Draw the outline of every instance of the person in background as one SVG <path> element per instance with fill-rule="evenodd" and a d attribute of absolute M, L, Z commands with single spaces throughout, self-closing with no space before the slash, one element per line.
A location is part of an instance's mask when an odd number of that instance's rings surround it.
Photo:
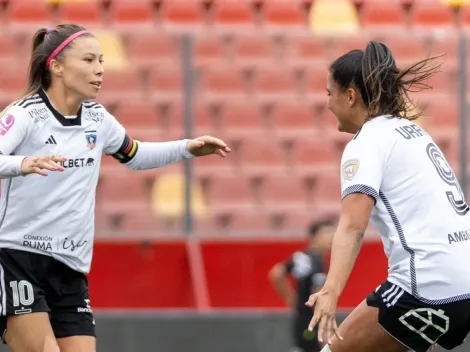
<path fill-rule="evenodd" d="M 295 252 L 286 260 L 275 264 L 269 272 L 269 278 L 275 290 L 285 301 L 288 306 L 294 308 L 294 316 L 292 332 L 296 351 L 303 352 L 313 352 L 320 351 L 321 346 L 317 339 L 315 331 L 312 333 L 307 330 L 308 325 L 312 316 L 312 311 L 304 303 L 312 293 L 317 292 L 323 285 L 326 276 L 325 272 L 324 257 L 330 250 L 334 228 L 334 223 L 330 218 L 312 223 L 309 227 L 308 232 L 308 246 L 304 250 Z M 296 293 L 289 284 L 289 277 L 295 278 L 296 283 Z"/>

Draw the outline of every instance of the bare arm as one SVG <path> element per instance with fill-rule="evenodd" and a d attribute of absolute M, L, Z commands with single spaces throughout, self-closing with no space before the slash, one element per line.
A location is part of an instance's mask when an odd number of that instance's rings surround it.
<path fill-rule="evenodd" d="M 269 273 L 269 279 L 273 287 L 277 293 L 281 296 L 288 306 L 292 307 L 294 304 L 294 293 L 289 283 L 288 278 L 288 274 L 285 267 L 282 263 L 276 263 L 272 268 Z"/>
<path fill-rule="evenodd" d="M 368 224 L 370 215 L 375 202 L 373 198 L 367 195 L 359 193 L 353 193 L 344 198 L 341 213 L 339 224 L 333 240 L 331 263 L 325 284 L 324 289 L 333 291 L 338 298 L 340 296 L 349 278 L 361 246 L 363 237 Z"/>

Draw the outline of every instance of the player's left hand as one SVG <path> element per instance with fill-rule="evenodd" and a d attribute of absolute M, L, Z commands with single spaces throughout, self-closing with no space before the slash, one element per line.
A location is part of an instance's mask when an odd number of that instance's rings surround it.
<path fill-rule="evenodd" d="M 214 154 L 216 154 L 222 157 L 225 157 L 227 153 L 231 153 L 231 149 L 227 146 L 225 142 L 217 138 L 210 136 L 203 136 L 190 140 L 187 145 L 187 148 L 190 153 L 196 156 L 204 156 Z"/>
<path fill-rule="evenodd" d="M 307 330 L 312 331 L 318 323 L 318 339 L 322 344 L 325 340 L 330 345 L 334 334 L 339 340 L 343 340 L 340 334 L 336 321 L 336 310 L 338 298 L 336 294 L 324 287 L 323 289 L 316 293 L 311 295 L 305 305 L 312 308 L 314 307 L 314 312 L 313 317 Z"/>

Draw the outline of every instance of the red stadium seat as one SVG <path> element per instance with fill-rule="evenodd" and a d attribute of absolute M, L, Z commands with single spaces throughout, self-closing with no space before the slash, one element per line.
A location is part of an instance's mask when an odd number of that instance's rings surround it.
<path fill-rule="evenodd" d="M 176 26 L 188 26 L 194 28 L 199 26 L 203 24 L 204 20 L 203 11 L 203 7 L 201 2 L 197 0 L 192 1 L 180 0 L 172 0 L 170 1 L 164 1 L 162 5 L 163 20 L 165 25 Z"/>
<path fill-rule="evenodd" d="M 229 104 L 227 103 L 222 105 L 221 115 L 219 120 L 222 128 L 223 134 L 231 137 L 244 136 L 248 134 L 258 134 L 266 132 L 266 126 L 264 118 L 262 114 L 261 107 L 255 104 L 239 103 Z"/>
<path fill-rule="evenodd" d="M 294 207 L 298 208 L 306 205 L 305 191 L 302 186 L 302 183 L 291 176 L 266 175 L 263 180 L 260 187 L 260 197 L 264 208 L 272 210 L 275 209 L 286 209 Z"/>
<path fill-rule="evenodd" d="M 194 42 L 193 58 L 197 66 L 202 66 L 206 64 L 220 63 L 227 58 L 225 47 L 225 43 L 222 36 L 217 35 L 204 34 L 195 37 Z"/>
<path fill-rule="evenodd" d="M 329 61 L 334 60 L 352 50 L 359 49 L 364 50 L 366 46 L 370 39 L 366 34 L 360 36 L 350 37 L 337 37 L 329 41 L 328 49 L 327 53 L 327 57 Z"/>
<path fill-rule="evenodd" d="M 318 37 L 314 36 L 292 36 L 288 35 L 290 36 L 285 36 L 285 40 L 287 48 L 286 50 L 286 54 L 288 57 L 292 57 L 298 60 L 307 60 L 309 63 L 313 60 L 324 60 L 327 46 L 323 38 Z"/>
<path fill-rule="evenodd" d="M 169 100 L 180 99 L 182 95 L 183 85 L 183 78 L 182 74 L 181 69 L 178 65 L 161 65 L 152 70 L 150 76 L 150 89 L 152 96 L 155 101 L 164 101 Z"/>
<path fill-rule="evenodd" d="M 100 95 L 100 99 L 108 100 L 109 99 L 118 102 L 122 99 L 128 100 L 139 99 L 143 96 L 143 89 L 141 73 L 137 70 L 127 68 L 124 70 L 106 72 L 105 77 Z"/>
<path fill-rule="evenodd" d="M 244 235 L 247 231 L 266 231 L 270 230 L 272 226 L 271 221 L 269 214 L 263 212 L 235 212 L 229 215 L 228 227 L 231 233 L 234 232 L 239 232 Z"/>
<path fill-rule="evenodd" d="M 312 138 L 308 140 L 298 140 L 294 145 L 292 156 L 292 162 L 298 172 L 307 174 L 317 170 L 330 169 L 339 163 L 340 156 L 340 152 L 336 150 L 334 145 L 326 139 Z"/>
<path fill-rule="evenodd" d="M 118 105 L 115 115 L 119 122 L 124 125 L 124 127 L 128 128 L 132 127 L 137 128 L 159 128 L 157 116 L 156 111 L 156 107 L 151 104 L 147 102 L 135 102 L 127 101 Z"/>
<path fill-rule="evenodd" d="M 101 25 L 101 10 L 102 12 L 101 4 L 96 0 L 90 0 L 92 1 L 73 3 L 75 2 L 66 2 L 60 3 L 59 8 L 59 17 L 61 23 L 79 23 L 84 27 L 88 28 Z"/>
<path fill-rule="evenodd" d="M 267 25 L 276 27 L 280 28 L 288 26 L 295 26 L 302 27 L 306 26 L 307 22 L 307 17 L 305 12 L 304 14 L 302 7 L 300 3 L 296 1 L 286 0 L 272 0 L 263 2 L 265 10 L 265 22 Z"/>
<path fill-rule="evenodd" d="M 142 182 L 130 177 L 119 177 L 104 177 L 100 179 L 99 185 L 97 188 L 97 192 L 101 200 L 105 202 L 117 202 L 115 203 L 124 202 L 140 202 L 146 200 L 146 191 Z"/>
<path fill-rule="evenodd" d="M 290 68 L 286 68 L 278 66 L 266 66 L 262 65 L 256 70 L 253 81 L 254 91 L 260 99 L 269 99 L 279 97 L 285 98 L 290 97 L 297 98 L 300 94 L 300 84 L 297 82 L 294 70 Z"/>
<path fill-rule="evenodd" d="M 214 19 L 215 23 L 219 26 L 227 27 L 242 26 L 249 26 L 253 25 L 253 13 L 251 5 L 248 1 L 232 1 L 218 1 L 215 3 L 214 14 Z"/>
<path fill-rule="evenodd" d="M 42 0 L 24 0 L 20 1 L 13 1 L 9 2 L 9 17 L 12 24 L 16 26 L 19 25 L 28 25 L 37 28 L 41 26 L 52 26 L 53 22 L 53 9 L 51 5 L 46 3 Z"/>
<path fill-rule="evenodd" d="M 128 55 L 132 63 L 139 65 L 149 66 L 153 66 L 157 64 L 168 63 L 174 63 L 179 61 L 181 56 L 180 49 L 180 42 L 179 38 L 162 32 L 153 33 L 151 32 L 139 32 L 130 34 L 128 40 Z"/>
<path fill-rule="evenodd" d="M 397 34 L 399 35 L 390 35 L 382 41 L 391 49 L 392 53 L 396 60 L 398 67 L 406 65 L 412 62 L 423 58 L 425 54 L 423 40 L 419 37 Z"/>
<path fill-rule="evenodd" d="M 150 3 L 140 2 L 126 2 L 128 1 L 121 2 L 112 2 L 111 12 L 114 24 L 121 26 L 126 26 L 128 27 L 133 26 L 133 28 L 151 26 L 153 21 L 153 15 L 151 5 Z"/>
<path fill-rule="evenodd" d="M 339 202 L 341 201 L 341 186 L 340 173 L 330 172 L 326 173 L 320 173 L 315 175 L 314 179 L 314 186 L 312 194 L 314 198 L 315 203 L 319 205 L 326 203 Z"/>
<path fill-rule="evenodd" d="M 11 100 L 18 98 L 19 94 L 25 89 L 27 81 L 27 75 L 25 74 L 24 67 L 16 66 L 10 66 L 6 67 L 2 67 L 0 70 L 0 100 L 4 101 Z"/>
<path fill-rule="evenodd" d="M 264 34 L 256 34 L 254 33 L 249 35 L 238 35 L 234 37 L 233 50 L 233 59 L 236 59 L 239 64 L 247 63 L 268 62 L 274 60 L 275 56 L 275 51 L 273 38 Z"/>
<path fill-rule="evenodd" d="M 240 148 L 237 152 L 238 163 L 239 161 L 242 171 L 247 174 L 262 176 L 267 173 L 282 173 L 287 171 L 287 166 L 285 154 L 281 144 L 272 138 L 247 137 L 242 139 Z"/>
<path fill-rule="evenodd" d="M 450 28 L 455 25 L 455 21 L 454 16 L 451 9 L 447 6 L 437 1 L 435 2 L 418 2 L 413 6 L 412 15 L 412 22 L 415 27 L 433 28 L 440 27 Z"/>
<path fill-rule="evenodd" d="M 457 128 L 458 126 L 459 117 L 458 110 L 456 105 L 446 101 L 434 101 L 427 106 L 424 110 L 423 116 L 426 122 L 424 123 L 431 129 L 453 128 Z"/>
<path fill-rule="evenodd" d="M 375 1 L 373 2 L 365 2 L 365 3 L 362 9 L 363 23 L 363 27 L 367 29 L 373 29 L 398 30 L 404 27 L 404 10 L 399 2 L 391 1 Z"/>
<path fill-rule="evenodd" d="M 219 213 L 227 211 L 233 211 L 239 209 L 249 209 L 253 207 L 254 199 L 252 189 L 248 179 L 232 174 L 221 174 L 219 175 L 214 175 L 208 179 L 205 195 L 212 212 Z"/>
<path fill-rule="evenodd" d="M 14 59 L 16 61 L 19 55 L 18 55 L 15 38 L 11 35 L 7 34 L 3 34 L 1 35 L 0 36 L 0 49 L 1 47 L 0 56 L 0 60 L 3 62 L 10 62 Z"/>
<path fill-rule="evenodd" d="M 166 225 L 164 220 L 157 217 L 149 210 L 144 211 L 125 213 L 123 217 L 121 232 L 117 235 L 133 238 L 139 237 L 137 238 L 167 237 L 178 234 L 176 226 L 172 228 Z"/>
<path fill-rule="evenodd" d="M 225 65 L 213 66 L 205 68 L 202 72 L 202 92 L 208 99 L 212 99 L 232 97 L 246 97 L 248 92 L 247 82 L 246 82 L 243 71 L 233 66 Z"/>
<path fill-rule="evenodd" d="M 271 124 L 279 135 L 297 136 L 305 134 L 312 134 L 316 128 L 315 119 L 313 113 L 313 107 L 309 105 L 296 103 L 286 104 L 279 104 L 274 105 Z"/>
<path fill-rule="evenodd" d="M 305 81 L 304 93 L 309 94 L 313 94 L 322 96 L 326 100 L 326 92 L 328 69 L 322 65 L 317 67 L 316 66 L 312 66 L 307 69 L 304 74 L 304 83 Z"/>

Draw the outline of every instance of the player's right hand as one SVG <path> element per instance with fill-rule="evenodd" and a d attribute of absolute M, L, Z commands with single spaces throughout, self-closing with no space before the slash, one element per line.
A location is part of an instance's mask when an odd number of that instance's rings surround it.
<path fill-rule="evenodd" d="M 48 174 L 46 170 L 55 171 L 64 171 L 64 167 L 58 163 L 67 161 L 65 157 L 53 155 L 49 156 L 26 157 L 23 161 L 21 165 L 21 171 L 23 175 L 34 174 L 38 174 L 43 176 L 47 176 Z"/>

